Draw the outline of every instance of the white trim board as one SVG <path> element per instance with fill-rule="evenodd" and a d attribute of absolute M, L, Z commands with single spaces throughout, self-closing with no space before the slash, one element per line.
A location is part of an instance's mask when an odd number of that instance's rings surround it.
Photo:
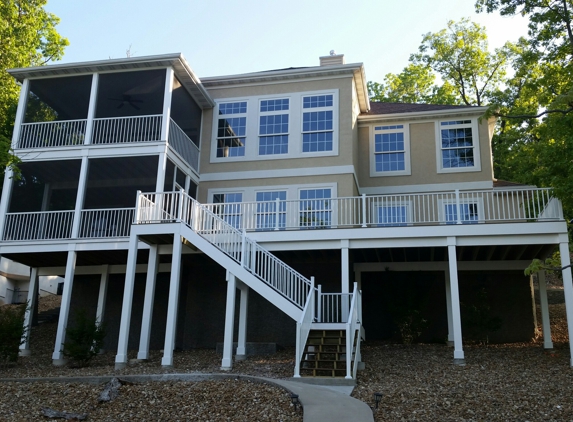
<path fill-rule="evenodd" d="M 431 262 L 395 262 L 373 263 L 355 263 L 353 268 L 355 272 L 374 272 L 397 271 L 446 271 L 448 268 L 448 261 L 433 261 Z M 470 271 L 493 270 L 499 271 L 508 270 L 522 270 L 528 266 L 532 261 L 520 260 L 511 261 L 457 261 L 458 271 Z"/>
<path fill-rule="evenodd" d="M 271 170 L 259 170 L 232 172 L 210 173 L 203 173 L 200 177 L 200 182 L 236 180 L 258 179 L 277 178 L 289 177 L 310 176 L 330 175 L 355 174 L 355 170 L 353 165 L 347 165 L 343 166 L 316 167 L 298 168 L 294 168 Z"/>
<path fill-rule="evenodd" d="M 391 186 L 360 187 L 360 194 L 374 195 L 415 193 L 430 192 L 436 192 L 453 191 L 457 189 L 464 190 L 472 190 L 493 189 L 493 181 L 487 181 L 465 182 L 452 183 L 430 184 Z"/>

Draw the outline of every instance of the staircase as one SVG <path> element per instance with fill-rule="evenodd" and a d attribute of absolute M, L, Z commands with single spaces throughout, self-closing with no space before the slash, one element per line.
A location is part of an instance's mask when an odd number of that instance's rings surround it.
<path fill-rule="evenodd" d="M 305 346 L 303 358 L 301 361 L 301 376 L 324 377 L 344 377 L 346 374 L 346 330 L 315 330 L 310 331 L 307 342 Z"/>

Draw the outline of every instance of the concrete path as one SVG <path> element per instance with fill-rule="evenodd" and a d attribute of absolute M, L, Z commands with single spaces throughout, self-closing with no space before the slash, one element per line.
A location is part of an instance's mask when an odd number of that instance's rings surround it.
<path fill-rule="evenodd" d="M 235 379 L 243 379 L 277 385 L 284 388 L 293 393 L 298 395 L 304 409 L 303 415 L 303 422 L 374 422 L 373 413 L 369 406 L 362 401 L 352 398 L 347 393 L 349 388 L 339 388 L 331 386 L 323 386 L 285 380 L 258 377 L 236 374 L 220 374 L 188 373 L 186 374 L 159 374 L 137 375 L 119 375 L 118 378 L 134 382 L 161 381 L 198 381 L 230 378 Z M 109 382 L 115 375 L 102 376 L 27 378 L 1 378 L 0 382 L 36 382 L 40 381 L 57 382 L 102 383 Z"/>

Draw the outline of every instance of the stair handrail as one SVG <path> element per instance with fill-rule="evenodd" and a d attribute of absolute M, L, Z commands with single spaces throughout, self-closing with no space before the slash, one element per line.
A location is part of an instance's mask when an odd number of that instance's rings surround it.
<path fill-rule="evenodd" d="M 217 215 L 181 190 L 177 192 L 155 192 L 138 194 L 137 211 L 135 219 L 136 224 L 144 222 L 180 221 L 209 242 L 267 285 L 286 298 L 301 310 L 305 307 L 309 292 L 313 290 L 312 282 L 272 254 L 256 242 L 248 237 L 245 232 L 238 229 Z"/>
<path fill-rule="evenodd" d="M 346 379 L 355 379 L 356 375 L 358 360 L 360 352 L 360 336 L 358 336 L 355 353 L 354 354 L 354 365 L 352 365 L 352 353 L 354 346 L 354 340 L 356 336 L 356 331 L 360 329 L 361 297 L 361 292 L 358 291 L 357 283 L 355 281 L 354 285 L 348 321 L 346 325 L 346 362 L 347 370 Z"/>
<path fill-rule="evenodd" d="M 314 277 L 311 278 L 312 287 L 309 292 L 304 309 L 298 322 L 297 321 L 296 340 L 296 350 L 295 365 L 294 378 L 300 378 L 300 365 L 311 328 L 315 313 L 315 297 L 317 290 L 314 286 Z"/>

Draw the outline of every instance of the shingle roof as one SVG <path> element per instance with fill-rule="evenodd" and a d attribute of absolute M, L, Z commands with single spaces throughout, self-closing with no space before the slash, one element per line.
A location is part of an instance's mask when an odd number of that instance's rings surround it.
<path fill-rule="evenodd" d="M 402 113 L 432 111 L 459 109 L 470 109 L 474 107 L 472 106 L 444 105 L 428 104 L 406 103 L 376 102 L 370 102 L 371 110 L 366 113 L 361 113 L 365 115 L 393 114 Z"/>

